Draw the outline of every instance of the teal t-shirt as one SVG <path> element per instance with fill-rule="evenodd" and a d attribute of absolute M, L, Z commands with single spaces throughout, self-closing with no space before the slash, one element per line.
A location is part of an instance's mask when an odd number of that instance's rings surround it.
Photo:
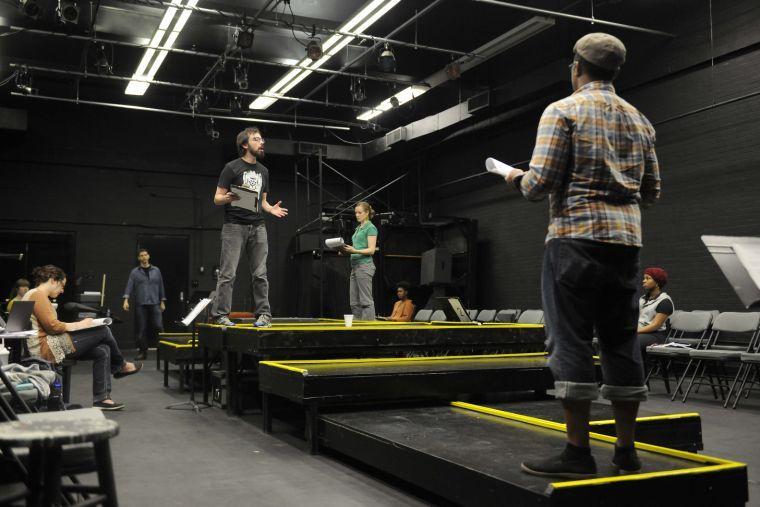
<path fill-rule="evenodd" d="M 378 236 L 378 230 L 372 222 L 368 221 L 362 226 L 357 227 L 352 237 L 352 246 L 359 250 L 368 248 L 368 236 Z M 372 262 L 372 256 L 359 254 L 351 254 L 351 264 L 357 264 Z"/>

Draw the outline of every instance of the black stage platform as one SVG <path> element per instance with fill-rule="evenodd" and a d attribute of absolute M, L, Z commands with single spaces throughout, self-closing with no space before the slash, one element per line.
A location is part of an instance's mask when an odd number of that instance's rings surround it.
<path fill-rule="evenodd" d="M 520 469 L 520 462 L 554 454 L 565 445 L 564 425 L 532 417 L 454 401 L 450 406 L 407 408 L 326 414 L 320 415 L 318 432 L 321 445 L 386 472 L 462 505 L 695 505 L 743 505 L 747 500 L 747 476 L 744 464 L 641 443 L 637 444 L 644 467 L 643 473 L 619 476 L 610 465 L 615 438 L 599 434 L 592 434 L 592 449 L 598 465 L 599 477 L 591 480 L 566 481 L 541 478 L 525 474 Z"/>
<path fill-rule="evenodd" d="M 259 387 L 262 392 L 263 425 L 266 432 L 271 430 L 272 415 L 269 396 L 274 395 L 286 398 L 305 407 L 307 416 L 307 438 L 315 453 L 317 449 L 314 432 L 319 408 L 327 405 L 419 399 L 441 399 L 448 401 L 463 393 L 490 393 L 514 391 L 536 391 L 540 396 L 553 387 L 553 378 L 547 365 L 545 352 L 520 354 L 399 358 L 263 361 L 259 363 Z"/>
<path fill-rule="evenodd" d="M 204 380 L 209 374 L 210 359 L 222 352 L 226 355 L 227 374 L 229 394 L 228 412 L 237 413 L 240 409 L 236 394 L 239 359 L 241 355 L 253 356 L 258 359 L 281 359 L 305 357 L 313 358 L 344 357 L 362 357 L 452 350 L 516 352 L 538 352 L 544 349 L 545 334 L 543 326 L 530 324 L 481 324 L 444 322 L 422 323 L 360 322 L 349 328 L 345 327 L 342 321 L 321 321 L 317 323 L 297 323 L 275 324 L 268 328 L 257 328 L 243 325 L 228 327 L 206 324 L 198 324 L 198 338 L 204 365 Z M 204 402 L 209 393 L 204 388 Z"/>
<path fill-rule="evenodd" d="M 701 418 L 699 413 L 692 412 L 684 413 L 660 414 L 640 409 L 637 420 L 636 433 L 636 441 L 692 452 L 696 452 L 703 449 Z M 477 403 L 483 406 L 559 423 L 564 422 L 564 414 L 560 403 L 554 399 L 539 400 L 488 402 Z M 603 403 L 591 403 L 591 431 L 606 435 L 615 435 L 614 417 L 611 405 Z"/>

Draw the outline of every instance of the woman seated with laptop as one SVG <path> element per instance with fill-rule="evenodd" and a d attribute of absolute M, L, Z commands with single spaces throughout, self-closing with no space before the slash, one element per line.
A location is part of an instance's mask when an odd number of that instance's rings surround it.
<path fill-rule="evenodd" d="M 33 329 L 39 331 L 36 335 L 29 337 L 27 343 L 30 354 L 59 365 L 65 358 L 79 360 L 93 360 L 93 406 L 105 410 L 121 410 L 125 404 L 114 402 L 111 398 L 111 374 L 117 379 L 139 372 L 143 365 L 125 361 L 109 327 L 105 325 L 96 326 L 92 318 L 87 318 L 78 322 L 68 323 L 58 320 L 57 313 L 50 300 L 63 293 L 66 282 L 66 273 L 52 264 L 33 269 L 33 276 L 36 286 L 24 296 L 24 301 L 34 301 L 34 306 L 31 318 Z"/>

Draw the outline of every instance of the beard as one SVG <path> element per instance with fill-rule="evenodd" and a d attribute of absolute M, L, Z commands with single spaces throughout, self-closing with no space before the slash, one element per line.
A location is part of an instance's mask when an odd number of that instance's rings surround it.
<path fill-rule="evenodd" d="M 258 150 L 257 150 L 249 146 L 248 149 L 248 153 L 257 159 L 264 159 L 265 157 L 265 152 L 262 147 Z"/>

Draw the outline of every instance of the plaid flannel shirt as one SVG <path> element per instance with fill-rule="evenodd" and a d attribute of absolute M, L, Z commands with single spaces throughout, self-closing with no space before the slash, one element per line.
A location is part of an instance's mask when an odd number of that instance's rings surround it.
<path fill-rule="evenodd" d="M 647 207 L 659 198 L 661 181 L 654 146 L 656 132 L 644 115 L 617 95 L 611 82 L 595 81 L 581 87 L 571 95 L 548 106 L 544 112 L 539 123 L 536 142 L 529 169 L 519 182 L 519 189 L 528 200 L 537 201 L 549 195 L 550 201 L 550 221 L 546 241 L 556 238 L 574 238 L 641 247 L 641 225 L 640 206 Z"/>

